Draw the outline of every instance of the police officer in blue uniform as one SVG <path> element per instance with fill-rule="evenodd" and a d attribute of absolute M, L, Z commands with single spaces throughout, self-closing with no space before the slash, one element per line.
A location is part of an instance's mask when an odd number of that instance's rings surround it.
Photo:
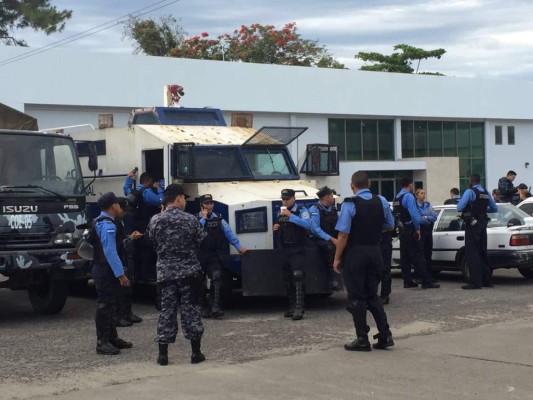
<path fill-rule="evenodd" d="M 136 203 L 133 216 L 132 229 L 144 234 L 151 218 L 160 212 L 161 204 L 163 197 L 163 189 L 159 182 L 155 182 L 151 174 L 147 172 L 142 173 L 140 177 L 140 183 L 134 188 L 134 178 L 136 171 L 135 169 L 128 173 L 123 188 L 125 196 L 132 200 L 132 203 Z M 137 281 L 155 281 L 155 270 L 156 256 L 152 246 L 144 236 L 134 242 L 134 252 L 136 265 L 135 272 Z"/>
<path fill-rule="evenodd" d="M 440 285 L 434 282 L 432 277 L 428 274 L 423 251 L 421 243 L 420 218 L 416 205 L 416 200 L 412 193 L 413 189 L 413 180 L 409 177 L 405 177 L 400 180 L 401 190 L 396 196 L 393 202 L 393 211 L 398 221 L 400 238 L 400 256 L 402 272 L 404 283 L 404 288 L 418 287 L 418 284 L 412 279 L 411 266 L 414 265 L 415 272 L 421 281 L 421 288 L 426 289 L 440 288 Z"/>
<path fill-rule="evenodd" d="M 487 227 L 489 219 L 486 212 L 497 212 L 498 208 L 488 191 L 481 186 L 480 174 L 472 174 L 469 179 L 470 188 L 466 190 L 457 206 L 457 211 L 463 212 L 462 216 L 465 222 L 465 255 L 470 277 L 470 283 L 462 286 L 463 289 L 480 289 L 483 287 L 492 287 L 492 272 L 488 262 L 487 245 Z"/>
<path fill-rule="evenodd" d="M 119 353 L 120 349 L 131 348 L 133 344 L 118 338 L 114 322 L 115 306 L 115 300 L 119 286 L 128 287 L 130 283 L 124 272 L 123 264 L 125 257 L 123 243 L 123 237 L 117 233 L 115 218 L 119 216 L 121 212 L 118 199 L 112 191 L 104 194 L 97 200 L 97 204 L 101 210 L 101 214 L 93 221 L 93 227 L 97 234 L 94 240 L 94 256 L 92 270 L 92 276 L 95 284 L 97 297 L 97 307 L 95 319 L 97 335 L 97 343 L 96 350 L 97 354 L 114 355 Z"/>
<path fill-rule="evenodd" d="M 437 219 L 437 215 L 430 203 L 426 201 L 426 191 L 422 188 L 418 188 L 415 193 L 417 210 L 418 210 L 420 218 L 421 243 L 426 264 L 426 269 L 429 275 L 433 278 L 433 265 L 432 260 L 433 240 L 433 236 L 432 236 L 434 224 Z"/>
<path fill-rule="evenodd" d="M 369 327 L 367 323 L 367 309 L 372 314 L 378 329 L 378 334 L 373 337 L 378 340 L 372 347 L 376 349 L 384 349 L 394 345 L 394 343 L 382 302 L 377 294 L 378 286 L 382 274 L 383 262 L 381 255 L 380 244 L 381 232 L 394 228 L 394 221 L 388 202 L 381 196 L 374 196 L 369 189 L 370 184 L 367 172 L 357 171 L 352 175 L 351 186 L 354 196 L 344 199 L 336 228 L 339 232 L 338 240 L 334 263 L 334 267 L 337 272 L 342 272 L 344 281 L 348 294 L 349 303 L 346 309 L 352 314 L 357 338 L 353 341 L 345 344 L 345 349 L 351 351 L 370 351 L 371 347 L 368 337 Z"/>
<path fill-rule="evenodd" d="M 221 260 L 221 251 L 226 239 L 235 247 L 238 252 L 242 255 L 246 253 L 246 248 L 241 245 L 238 239 L 227 222 L 220 216 L 213 212 L 214 206 L 214 201 L 211 194 L 203 194 L 199 199 L 201 210 L 198 215 L 198 218 L 208 236 L 202 242 L 199 254 L 199 259 L 205 274 L 209 277 L 211 286 L 210 295 L 210 301 L 206 302 L 202 298 L 203 304 L 202 316 L 207 319 L 208 317 L 219 318 L 224 315 L 222 308 L 221 293 L 223 289 L 223 264 Z"/>
<path fill-rule="evenodd" d="M 337 237 L 338 233 L 335 228 L 338 218 L 334 197 L 335 191 L 324 185 L 316 194 L 319 199 L 318 203 L 309 207 L 309 213 L 311 218 L 312 234 L 311 238 L 317 247 L 324 264 L 328 271 L 329 283 L 332 290 L 340 290 L 342 286 L 337 276 L 341 276 L 333 271 L 333 263 L 337 241 Z"/>
<path fill-rule="evenodd" d="M 273 225 L 273 231 L 277 234 L 280 248 L 282 252 L 283 262 L 282 267 L 286 290 L 289 301 L 289 309 L 284 313 L 284 317 L 290 317 L 294 320 L 302 320 L 304 313 L 305 287 L 305 276 L 304 272 L 305 266 L 305 242 L 308 234 L 307 231 L 311 229 L 311 224 L 309 211 L 305 207 L 301 206 L 296 203 L 295 192 L 293 189 L 283 189 L 281 192 L 282 206 L 278 214 L 277 223 Z"/>

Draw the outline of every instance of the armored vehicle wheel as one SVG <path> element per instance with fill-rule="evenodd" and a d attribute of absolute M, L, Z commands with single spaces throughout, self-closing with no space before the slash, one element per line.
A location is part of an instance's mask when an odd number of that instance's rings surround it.
<path fill-rule="evenodd" d="M 527 279 L 533 279 L 533 269 L 527 268 L 518 268 L 519 271 L 522 276 Z"/>
<path fill-rule="evenodd" d="M 48 273 L 37 283 L 29 286 L 28 291 L 30 302 L 35 312 L 46 314 L 55 314 L 60 312 L 63 308 L 66 302 L 68 295 L 69 285 L 67 280 L 55 280 L 49 278 Z"/>

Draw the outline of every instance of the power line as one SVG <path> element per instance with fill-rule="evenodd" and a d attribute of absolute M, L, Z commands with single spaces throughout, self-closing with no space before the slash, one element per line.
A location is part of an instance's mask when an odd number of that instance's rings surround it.
<path fill-rule="evenodd" d="M 37 55 L 52 49 L 84 38 L 124 23 L 124 19 L 134 15 L 137 18 L 175 3 L 179 2 L 181 0 L 175 0 L 168 2 L 170 0 L 162 0 L 127 14 L 121 17 L 112 20 L 87 30 L 57 41 L 37 49 L 26 52 L 20 55 L 16 56 L 0 61 L 0 67 L 15 62 Z M 162 3 L 168 3 L 156 7 L 154 7 Z"/>

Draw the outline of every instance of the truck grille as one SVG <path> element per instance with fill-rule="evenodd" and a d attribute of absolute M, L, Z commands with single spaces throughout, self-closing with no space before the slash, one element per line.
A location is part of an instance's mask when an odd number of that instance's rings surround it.
<path fill-rule="evenodd" d="M 0 235 L 0 247 L 14 247 L 18 245 L 25 245 L 23 246 L 32 245 L 40 245 L 47 244 L 51 242 L 53 236 L 50 234 L 17 234 L 15 235 Z"/>

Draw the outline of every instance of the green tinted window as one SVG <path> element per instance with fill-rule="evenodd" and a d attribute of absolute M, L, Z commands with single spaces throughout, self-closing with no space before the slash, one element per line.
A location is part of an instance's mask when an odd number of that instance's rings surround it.
<path fill-rule="evenodd" d="M 346 138 L 347 160 L 362 160 L 361 120 L 346 120 Z"/>
<path fill-rule="evenodd" d="M 437 157 L 442 156 L 443 151 L 442 136 L 442 121 L 428 121 L 428 155 L 431 157 Z"/>
<path fill-rule="evenodd" d="M 426 157 L 428 154 L 427 147 L 428 149 L 427 138 L 427 121 L 414 121 L 414 125 L 415 157 Z"/>
<path fill-rule="evenodd" d="M 379 146 L 379 160 L 394 160 L 394 125 L 393 120 L 378 120 Z"/>
<path fill-rule="evenodd" d="M 470 135 L 471 139 L 471 151 L 472 157 L 484 157 L 484 124 L 482 123 L 473 122 L 471 125 Z"/>
<path fill-rule="evenodd" d="M 455 122 L 443 121 L 443 156 L 457 156 L 456 139 L 456 134 L 455 132 L 456 126 Z"/>
<path fill-rule="evenodd" d="M 378 143 L 377 124 L 377 120 L 363 120 L 361 126 L 363 134 L 363 160 L 378 160 Z"/>
<path fill-rule="evenodd" d="M 497 145 L 501 145 L 502 143 L 502 126 L 495 126 L 495 144 Z"/>
<path fill-rule="evenodd" d="M 328 119 L 328 140 L 329 144 L 335 145 L 339 145 L 339 160 L 346 160 L 346 151 L 345 128 L 345 124 L 344 120 L 340 119 Z"/>
<path fill-rule="evenodd" d="M 410 158 L 414 157 L 414 138 L 413 125 L 413 121 L 402 121 L 401 126 L 402 151 L 402 158 Z"/>
<path fill-rule="evenodd" d="M 459 157 L 471 157 L 470 144 L 470 123 L 466 122 L 457 122 L 457 148 Z"/>

